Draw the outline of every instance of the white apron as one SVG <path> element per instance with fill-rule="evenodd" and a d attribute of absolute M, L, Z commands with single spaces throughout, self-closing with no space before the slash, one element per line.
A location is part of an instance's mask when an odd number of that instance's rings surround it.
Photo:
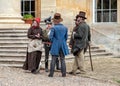
<path fill-rule="evenodd" d="M 28 45 L 28 52 L 38 51 L 42 51 L 43 47 L 42 40 L 36 39 L 30 39 Z"/>

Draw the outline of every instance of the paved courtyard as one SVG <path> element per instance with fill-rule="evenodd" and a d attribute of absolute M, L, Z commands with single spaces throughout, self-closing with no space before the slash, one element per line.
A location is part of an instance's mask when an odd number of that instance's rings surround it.
<path fill-rule="evenodd" d="M 39 73 L 35 75 L 36 74 L 32 74 L 29 72 L 27 72 L 19 68 L 14 68 L 4 67 L 0 67 L 0 86 L 118 86 L 117 84 L 107 81 L 96 80 L 94 79 L 82 77 L 79 75 L 80 76 L 75 76 L 67 74 L 67 77 L 63 78 L 62 76 L 61 78 L 61 73 L 58 71 L 56 71 L 53 78 L 46 76 L 49 74 L 47 73 L 43 70 L 39 71 L 41 72 Z"/>

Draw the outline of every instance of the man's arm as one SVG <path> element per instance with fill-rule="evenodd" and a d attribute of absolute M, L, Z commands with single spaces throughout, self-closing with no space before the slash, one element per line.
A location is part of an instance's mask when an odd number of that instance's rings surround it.
<path fill-rule="evenodd" d="M 54 28 L 51 28 L 51 31 L 49 37 L 50 41 L 53 42 L 54 36 Z"/>

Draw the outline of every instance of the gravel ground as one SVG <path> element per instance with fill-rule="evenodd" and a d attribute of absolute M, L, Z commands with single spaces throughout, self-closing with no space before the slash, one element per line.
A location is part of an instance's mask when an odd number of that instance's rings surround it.
<path fill-rule="evenodd" d="M 55 71 L 54 77 L 51 77 L 53 78 L 46 76 L 49 74 L 47 73 L 43 70 L 40 70 L 40 73 L 36 74 L 31 74 L 30 72 L 26 72 L 23 70 L 19 68 L 14 68 L 4 67 L 0 67 L 0 86 L 118 86 L 117 84 L 107 81 L 102 81 L 89 78 L 82 77 L 79 75 L 80 76 L 75 76 L 67 74 L 67 77 L 63 78 L 62 76 L 61 78 L 61 73 L 57 71 L 56 73 Z"/>

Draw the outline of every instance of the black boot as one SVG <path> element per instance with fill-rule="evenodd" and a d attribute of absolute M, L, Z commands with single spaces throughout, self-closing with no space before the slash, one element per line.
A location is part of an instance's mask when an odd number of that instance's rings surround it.
<path fill-rule="evenodd" d="M 49 74 L 48 77 L 53 77 L 53 75 Z"/>
<path fill-rule="evenodd" d="M 32 70 L 31 73 L 36 74 L 37 73 L 36 70 Z"/>
<path fill-rule="evenodd" d="M 48 61 L 45 61 L 45 72 L 48 72 Z"/>
<path fill-rule="evenodd" d="M 56 62 L 56 68 L 57 70 L 61 70 L 61 68 L 59 66 L 59 59 L 57 57 Z"/>

